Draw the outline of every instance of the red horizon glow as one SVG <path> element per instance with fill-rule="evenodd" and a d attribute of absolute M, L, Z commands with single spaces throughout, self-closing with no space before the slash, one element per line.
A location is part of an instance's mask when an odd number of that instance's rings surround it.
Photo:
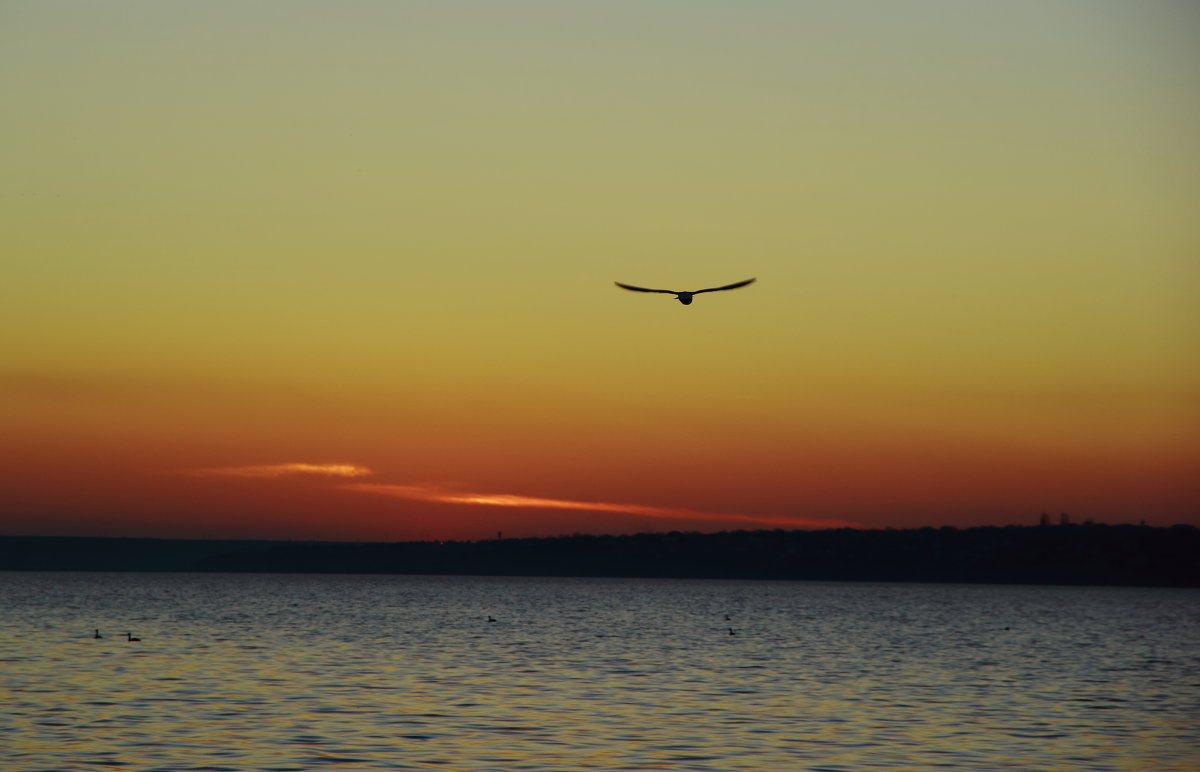
<path fill-rule="evenodd" d="M 116 457 L 92 465 L 90 473 L 64 465 L 59 476 L 30 476 L 23 490 L 9 483 L 2 530 L 5 534 L 207 538 L 311 539 L 341 541 L 474 540 L 506 536 L 555 536 L 576 533 L 619 534 L 672 530 L 709 532 L 726 530 L 917 527 L 1036 524 L 1042 512 L 1057 520 L 1064 511 L 1075 522 L 1200 524 L 1180 506 L 1193 492 L 1188 486 L 1170 487 L 1174 474 L 1150 465 L 1150 474 L 1115 476 L 1107 469 L 1108 486 L 1094 468 L 1071 472 L 1095 490 L 1090 498 L 1073 497 L 1069 504 L 1038 492 L 1068 479 L 1063 468 L 1042 480 L 1014 460 L 1012 470 L 987 482 L 1008 481 L 980 496 L 963 487 L 966 476 L 944 467 L 943 476 L 923 481 L 911 475 L 873 480 L 892 498 L 888 505 L 877 504 L 869 488 L 852 489 L 825 469 L 826 484 L 811 476 L 799 482 L 808 488 L 806 502 L 785 506 L 764 497 L 758 488 L 690 486 L 691 491 L 668 504 L 660 493 L 637 494 L 637 486 L 607 486 L 622 493 L 620 499 L 598 500 L 586 495 L 565 496 L 562 484 L 546 489 L 547 495 L 498 491 L 490 485 L 375 482 L 388 476 L 373 470 L 383 465 L 351 462 L 288 461 L 221 466 L 198 465 L 136 476 L 137 485 L 130 487 L 124 459 Z M 1121 498 L 1131 484 L 1156 493 L 1158 506 L 1146 509 L 1147 493 Z M 934 491 L 940 497 L 941 513 L 922 503 Z M 37 458 L 9 459 L 11 467 L 35 462 Z M 985 508 L 974 503 L 985 497 L 992 503 Z M 730 506 L 741 499 L 746 508 Z"/>

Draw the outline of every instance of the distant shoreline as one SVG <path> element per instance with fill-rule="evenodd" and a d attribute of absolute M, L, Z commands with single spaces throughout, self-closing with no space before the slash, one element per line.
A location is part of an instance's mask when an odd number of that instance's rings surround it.
<path fill-rule="evenodd" d="M 410 574 L 933 582 L 1172 587 L 1200 587 L 1200 529 L 1189 525 L 1162 527 L 1094 524 L 866 530 L 685 532 L 651 533 L 622 536 L 588 535 L 472 541 L 371 543 L 75 537 L 0 536 L 0 571 L 119 571 Z"/>

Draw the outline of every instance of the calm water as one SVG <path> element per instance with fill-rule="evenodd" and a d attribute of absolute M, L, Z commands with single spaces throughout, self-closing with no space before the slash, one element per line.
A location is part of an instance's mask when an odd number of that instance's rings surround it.
<path fill-rule="evenodd" d="M 7 770 L 635 770 L 1117 770 L 1198 770 L 1200 760 L 1200 591 L 1178 590 L 643 580 L 356 576 L 0 573 L 0 769 Z M 143 641 L 123 640 L 128 629 Z"/>

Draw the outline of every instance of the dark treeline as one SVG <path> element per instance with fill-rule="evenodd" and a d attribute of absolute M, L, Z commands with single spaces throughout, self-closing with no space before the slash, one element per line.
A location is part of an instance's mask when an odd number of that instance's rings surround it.
<path fill-rule="evenodd" d="M 245 550 L 283 546 L 290 543 L 277 541 L 78 537 L 0 536 L 0 570 L 137 571 L 196 571 L 204 560 Z"/>
<path fill-rule="evenodd" d="M 675 532 L 617 536 L 586 535 L 465 542 L 415 542 L 381 543 L 213 541 L 28 537 L 0 537 L 0 570 L 110 570 L 651 577 L 1159 586 L 1200 587 L 1200 530 L 1191 526 L 1153 527 L 1126 525 L 1079 525 L 904 529 L 900 530 L 742 531 L 708 534 Z"/>

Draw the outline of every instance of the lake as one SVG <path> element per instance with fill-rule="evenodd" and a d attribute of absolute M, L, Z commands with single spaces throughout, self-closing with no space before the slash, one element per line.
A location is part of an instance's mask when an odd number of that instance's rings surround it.
<path fill-rule="evenodd" d="M 847 771 L 854 770 L 1200 770 L 1200 591 L 1183 589 L 609 579 L 313 575 L 0 572 L 0 767 L 9 772 L 80 770 L 575 770 Z"/>

